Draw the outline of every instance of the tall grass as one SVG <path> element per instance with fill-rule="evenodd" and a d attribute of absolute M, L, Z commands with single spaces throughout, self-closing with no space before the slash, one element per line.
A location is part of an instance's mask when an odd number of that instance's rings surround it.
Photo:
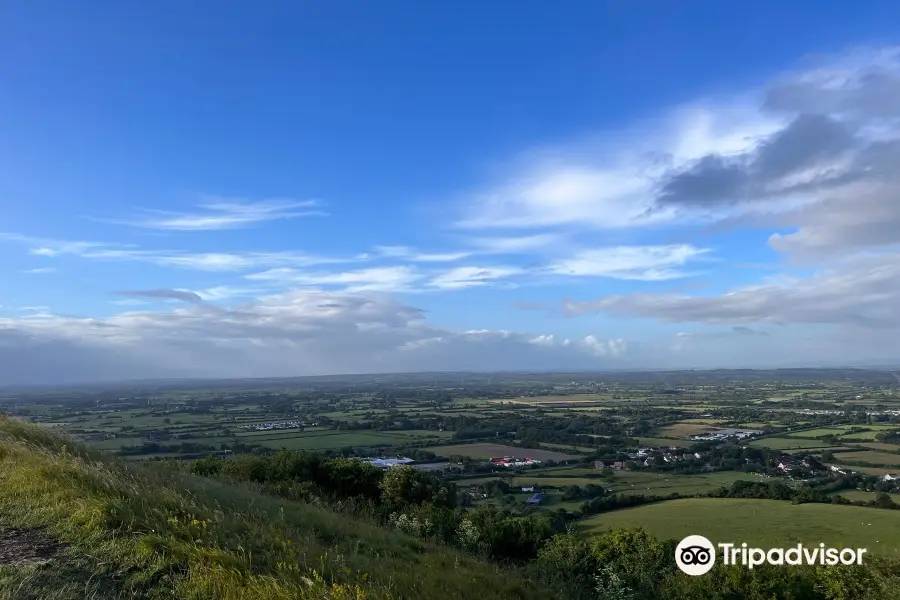
<path fill-rule="evenodd" d="M 520 582 L 515 573 L 316 506 L 271 498 L 243 488 L 150 466 L 126 464 L 40 428 L 0 416 L 0 524 L 36 530 L 67 545 L 64 555 L 43 566 L 0 567 L 0 598 L 159 598 L 261 600 L 324 598 L 345 599 L 467 599 L 548 598 L 551 594 Z"/>

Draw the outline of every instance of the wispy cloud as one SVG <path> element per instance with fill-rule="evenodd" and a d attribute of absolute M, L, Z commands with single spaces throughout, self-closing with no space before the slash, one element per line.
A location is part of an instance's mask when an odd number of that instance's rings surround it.
<path fill-rule="evenodd" d="M 14 233 L 0 232 L 0 240 L 21 243 L 29 246 L 29 253 L 33 255 L 52 257 L 65 254 L 73 254 L 78 255 L 86 253 L 93 249 L 118 245 L 95 242 L 60 240 L 56 239 L 25 235 Z"/>
<path fill-rule="evenodd" d="M 495 267 L 481 267 L 467 266 L 452 269 L 433 278 L 428 283 L 429 287 L 445 290 L 461 289 L 487 285 L 523 273 L 521 268 L 505 266 Z"/>
<path fill-rule="evenodd" d="M 691 274 L 681 268 L 688 263 L 708 256 L 709 250 L 686 244 L 672 245 L 644 246 L 623 246 L 583 250 L 569 258 L 556 261 L 544 269 L 547 274 L 588 277 L 605 277 L 626 280 L 660 281 L 685 277 Z"/>
<path fill-rule="evenodd" d="M 138 215 L 129 219 L 93 219 L 108 223 L 160 230 L 187 231 L 202 231 L 236 229 L 250 226 L 269 221 L 325 215 L 317 201 L 300 201 L 276 199 L 254 202 L 239 199 L 211 198 L 198 205 L 201 210 L 194 212 L 183 212 L 148 209 L 142 209 Z"/>
<path fill-rule="evenodd" d="M 41 267 L 39 268 L 35 268 L 23 270 L 22 273 L 29 274 L 51 274 L 56 272 L 56 269 L 52 267 Z"/>
<path fill-rule="evenodd" d="M 564 301 L 564 310 L 571 316 L 599 313 L 606 313 L 621 317 L 636 317 L 653 318 L 673 322 L 691 322 L 711 324 L 743 324 L 758 323 L 781 324 L 836 324 L 896 331 L 900 324 L 900 313 L 895 308 L 900 305 L 900 254 L 895 253 L 850 256 L 833 267 L 807 277 L 773 277 L 769 282 L 741 286 L 719 295 L 695 296 L 673 293 L 631 293 L 609 296 L 583 302 Z"/>
<path fill-rule="evenodd" d="M 176 300 L 191 303 L 200 303 L 204 300 L 197 294 L 192 292 L 172 289 L 155 289 L 151 290 L 137 290 L 121 291 L 113 292 L 117 295 L 139 298 L 157 300 Z"/>
<path fill-rule="evenodd" d="M 149 304 L 149 302 L 135 298 L 124 298 L 126 299 L 116 300 L 110 301 L 110 304 L 121 306 L 144 306 Z"/>
<path fill-rule="evenodd" d="M 305 267 L 328 264 L 338 264 L 365 261 L 368 257 L 364 255 L 341 257 L 320 256 L 297 251 L 241 252 L 188 252 L 176 250 L 143 250 L 134 245 L 100 242 L 70 241 L 8 233 L 0 233 L 0 239 L 20 243 L 29 247 L 29 253 L 50 257 L 71 255 L 86 259 L 141 262 L 158 265 L 213 272 L 236 272 L 269 267 Z"/>
<path fill-rule="evenodd" d="M 533 234 L 535 235 L 516 236 L 476 237 L 468 240 L 468 244 L 477 249 L 480 253 L 497 254 L 518 254 L 545 248 L 559 243 L 564 239 L 562 235 L 554 233 Z"/>
<path fill-rule="evenodd" d="M 375 250 L 378 256 L 386 258 L 391 258 L 404 260 L 412 262 L 452 262 L 466 258 L 472 255 L 472 252 L 462 251 L 432 252 L 423 252 L 404 246 L 376 246 Z"/>
<path fill-rule="evenodd" d="M 288 286 L 336 286 L 347 292 L 375 291 L 394 292 L 411 291 L 423 277 L 422 273 L 410 266 L 387 266 L 339 272 L 307 272 L 294 269 L 282 268 L 246 275 L 248 280 L 276 283 Z"/>

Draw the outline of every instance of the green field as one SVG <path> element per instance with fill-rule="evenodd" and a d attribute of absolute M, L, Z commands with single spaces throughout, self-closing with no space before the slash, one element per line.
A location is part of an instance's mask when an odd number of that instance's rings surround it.
<path fill-rule="evenodd" d="M 750 446 L 768 448 L 775 450 L 808 449 L 822 449 L 830 447 L 827 444 L 819 440 L 808 440 L 785 437 L 768 437 L 763 439 L 752 440 L 749 444 Z"/>
<path fill-rule="evenodd" d="M 837 436 L 846 433 L 845 430 L 838 428 L 821 428 L 784 434 L 784 437 L 797 438 L 815 438 L 826 435 L 833 435 Z"/>
<path fill-rule="evenodd" d="M 874 451 L 863 451 L 840 453 L 835 455 L 835 460 L 841 462 L 864 463 L 872 465 L 881 465 L 896 466 L 900 467 L 900 454 L 896 454 L 887 452 L 882 452 Z"/>
<path fill-rule="evenodd" d="M 487 443 L 475 443 L 471 444 L 464 444 L 430 447 L 424 449 L 440 456 L 447 457 L 457 455 L 470 457 L 474 459 L 488 459 L 495 457 L 511 456 L 521 458 L 530 458 L 543 461 L 550 460 L 560 461 L 575 458 L 574 456 L 558 452 L 535 449 L 527 449 L 518 447 Z"/>
<path fill-rule="evenodd" d="M 760 478 L 752 474 L 742 473 L 731 471 L 711 473 L 703 475 L 674 475 L 636 471 L 619 471 L 612 480 L 604 484 L 615 492 L 625 494 L 666 495 L 673 493 L 685 495 L 702 494 L 707 493 L 738 480 L 756 481 Z"/>
<path fill-rule="evenodd" d="M 573 452 L 577 453 L 581 452 L 588 453 L 592 452 L 596 449 L 589 447 L 578 446 L 552 443 L 541 442 L 540 445 L 543 448 L 553 450 L 559 450 L 563 452 Z"/>
<path fill-rule="evenodd" d="M 694 420 L 689 420 L 666 426 L 661 428 L 654 433 L 663 437 L 671 437 L 682 438 L 705 433 L 720 428 L 719 426 L 706 422 L 698 422 Z"/>
<path fill-rule="evenodd" d="M 886 474 L 894 474 L 898 472 L 898 469 L 894 469 L 883 467 L 870 467 L 846 465 L 834 465 L 846 471 L 855 471 L 869 475 L 882 476 Z"/>
<path fill-rule="evenodd" d="M 870 502 L 875 499 L 876 493 L 874 492 L 869 492 L 861 490 L 844 490 L 832 494 L 841 496 L 851 501 L 857 501 Z M 900 493 L 889 494 L 896 503 L 900 504 Z"/>
<path fill-rule="evenodd" d="M 574 485 L 584 486 L 589 484 L 600 485 L 605 487 L 609 485 L 607 480 L 598 478 L 574 477 L 569 478 L 555 477 L 544 477 L 528 474 L 512 477 L 504 477 L 502 480 L 512 486 L 527 486 L 540 485 L 558 487 L 562 487 Z M 462 479 L 456 482 L 459 486 L 463 486 L 487 483 L 498 479 L 497 475 L 467 479 Z"/>
<path fill-rule="evenodd" d="M 585 530 L 598 532 L 610 529 L 642 527 L 652 534 L 664 538 L 680 539 L 688 535 L 703 535 L 715 543 L 723 542 L 746 543 L 763 547 L 782 547 L 801 542 L 808 545 L 823 543 L 836 547 L 866 547 L 870 553 L 900 554 L 900 511 L 862 507 L 821 504 L 794 504 L 772 500 L 709 498 L 695 498 L 668 501 L 605 513 L 587 519 L 583 524 Z"/>
<path fill-rule="evenodd" d="M 866 442 L 858 445 L 875 450 L 879 450 L 891 452 L 900 452 L 900 445 L 896 444 L 892 444 L 876 442 Z"/>
<path fill-rule="evenodd" d="M 880 432 L 878 431 L 868 431 L 864 432 L 848 433 L 842 437 L 842 441 L 861 440 L 865 441 L 876 440 L 875 436 Z"/>
<path fill-rule="evenodd" d="M 664 446 L 667 447 L 673 446 L 682 447 L 686 447 L 690 445 L 685 440 L 681 440 L 674 438 L 662 438 L 640 437 L 638 440 L 641 446 L 654 447 Z"/>

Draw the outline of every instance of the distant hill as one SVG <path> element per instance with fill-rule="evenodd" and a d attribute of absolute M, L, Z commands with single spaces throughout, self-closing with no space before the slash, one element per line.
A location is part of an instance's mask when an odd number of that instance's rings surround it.
<path fill-rule="evenodd" d="M 501 386 L 508 383 L 545 383 L 562 384 L 600 381 L 626 383 L 642 382 L 662 385 L 719 384 L 734 382 L 782 382 L 787 383 L 841 381 L 850 381 L 871 385 L 894 385 L 900 376 L 893 367 L 793 367 L 776 369 L 662 369 L 589 371 L 453 372 L 380 373 L 266 378 L 205 379 L 191 378 L 167 379 L 149 379 L 46 385 L 40 386 L 0 385 L 0 392 L 65 390 L 74 391 L 108 390 L 153 391 L 200 389 L 230 389 L 275 390 L 289 388 L 328 390 L 343 390 L 358 386 L 389 389 L 394 387 L 434 385 L 441 388 Z"/>

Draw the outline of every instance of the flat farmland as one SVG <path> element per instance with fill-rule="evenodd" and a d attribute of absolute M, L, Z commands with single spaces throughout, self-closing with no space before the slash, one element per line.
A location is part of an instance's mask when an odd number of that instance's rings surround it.
<path fill-rule="evenodd" d="M 540 444 L 542 448 L 548 448 L 552 450 L 559 450 L 565 452 L 582 452 L 589 453 L 594 451 L 594 448 L 586 447 L 582 447 L 570 445 L 541 442 Z"/>
<path fill-rule="evenodd" d="M 488 459 L 492 457 L 509 456 L 519 458 L 530 458 L 544 461 L 549 460 L 560 461 L 577 458 L 572 455 L 553 451 L 534 449 L 528 449 L 498 444 L 481 443 L 465 444 L 429 447 L 424 449 L 440 456 L 447 457 L 455 455 L 466 456 L 476 459 Z"/>
<path fill-rule="evenodd" d="M 684 447 L 689 444 L 685 444 L 685 440 L 681 440 L 677 438 L 671 438 L 641 437 L 637 439 L 642 446 L 653 447 L 657 447 L 662 446 L 669 447 L 673 446 Z"/>
<path fill-rule="evenodd" d="M 870 502 L 875 500 L 876 494 L 875 492 L 869 492 L 861 490 L 841 490 L 830 495 L 834 495 L 841 496 L 851 501 L 857 501 Z M 894 501 L 900 505 L 900 493 L 889 494 Z"/>
<path fill-rule="evenodd" d="M 692 534 L 705 536 L 715 544 L 721 542 L 746 543 L 763 547 L 784 547 L 801 542 L 810 546 L 822 543 L 836 547 L 863 547 L 873 554 L 900 554 L 900 511 L 873 508 L 824 504 L 795 504 L 773 500 L 714 498 L 692 498 L 667 501 L 600 514 L 583 521 L 583 529 L 588 532 L 600 532 L 612 529 L 642 527 L 650 533 L 664 539 L 679 539 Z"/>
<path fill-rule="evenodd" d="M 454 482 L 459 486 L 464 487 L 468 485 L 483 484 L 500 479 L 512 486 L 545 486 L 562 487 L 574 485 L 582 486 L 592 484 L 607 487 L 606 482 L 601 478 L 594 479 L 583 477 L 562 478 L 546 477 L 538 475 L 525 474 L 521 476 L 509 477 L 500 478 L 496 476 L 490 477 L 482 477 L 467 479 L 462 479 Z"/>
<path fill-rule="evenodd" d="M 539 474 L 543 476 L 566 477 L 584 477 L 591 478 L 599 475 L 602 471 L 587 467 L 563 467 L 554 467 L 540 470 Z"/>
<path fill-rule="evenodd" d="M 635 471 L 619 471 L 612 480 L 608 480 L 605 486 L 611 488 L 614 492 L 625 494 L 666 495 L 673 493 L 688 495 L 710 492 L 739 480 L 758 481 L 759 477 L 752 474 L 729 471 L 697 475 L 675 475 Z"/>
<path fill-rule="evenodd" d="M 379 433 L 354 433 L 326 436 L 301 436 L 271 440 L 256 440 L 260 445 L 275 449 L 284 448 L 294 450 L 314 450 L 337 449 L 345 447 L 358 447 L 388 445 L 396 445 L 410 442 L 410 439 L 391 434 Z"/>
<path fill-rule="evenodd" d="M 403 445 L 413 442 L 426 440 L 433 436 L 422 436 L 424 432 L 416 431 L 375 431 L 371 430 L 349 431 L 328 430 L 319 432 L 298 432 L 293 435 L 288 433 L 282 437 L 271 436 L 249 437 L 240 438 L 248 443 L 256 443 L 266 447 L 277 449 L 283 448 L 315 450 L 336 449 L 346 447 L 355 447 L 394 445 Z M 434 434 L 433 439 L 440 439 L 440 432 L 429 432 Z"/>
<path fill-rule="evenodd" d="M 900 467 L 900 454 L 896 454 L 887 452 L 871 451 L 858 451 L 854 452 L 839 453 L 835 455 L 835 460 L 842 462 L 856 462 L 865 463 L 873 465 L 881 465 L 896 466 Z"/>
<path fill-rule="evenodd" d="M 687 420 L 663 427 L 655 432 L 658 435 L 664 437 L 671 437 L 682 438 L 701 434 L 721 428 L 717 425 L 709 422 L 699 422 L 696 420 Z"/>
<path fill-rule="evenodd" d="M 614 400 L 608 395 L 596 394 L 575 394 L 573 395 L 549 396 L 521 397 L 512 399 L 494 400 L 488 401 L 493 405 L 504 403 L 512 403 L 532 405 L 559 404 L 578 404 L 587 403 L 610 402 Z"/>
<path fill-rule="evenodd" d="M 875 437 L 878 432 L 876 431 L 865 431 L 867 432 L 846 433 L 841 437 L 841 441 L 849 442 L 858 441 L 873 441 L 876 439 Z"/>
<path fill-rule="evenodd" d="M 896 452 L 900 451 L 900 445 L 896 444 L 883 443 L 879 442 L 865 442 L 858 445 L 874 450 L 879 450 L 891 452 Z"/>
<path fill-rule="evenodd" d="M 781 437 L 768 437 L 760 439 L 753 440 L 748 444 L 753 447 L 759 447 L 770 448 L 774 450 L 813 449 L 822 449 L 830 447 L 826 443 L 816 439 L 808 440 L 795 438 Z"/>
<path fill-rule="evenodd" d="M 838 428 L 820 428 L 811 430 L 795 432 L 783 434 L 784 437 L 797 438 L 815 438 L 826 435 L 833 435 L 838 436 L 846 433 L 845 430 Z"/>
<path fill-rule="evenodd" d="M 870 467 L 846 465 L 833 465 L 846 471 L 855 471 L 869 475 L 882 476 L 886 474 L 895 474 L 900 473 L 900 469 L 896 468 L 880 467 Z"/>
<path fill-rule="evenodd" d="M 797 449 L 787 449 L 785 452 L 792 455 L 797 454 L 810 454 L 814 455 L 821 454 L 827 450 L 835 453 L 848 451 L 852 449 L 844 446 L 829 446 L 827 447 L 820 447 Z"/>

